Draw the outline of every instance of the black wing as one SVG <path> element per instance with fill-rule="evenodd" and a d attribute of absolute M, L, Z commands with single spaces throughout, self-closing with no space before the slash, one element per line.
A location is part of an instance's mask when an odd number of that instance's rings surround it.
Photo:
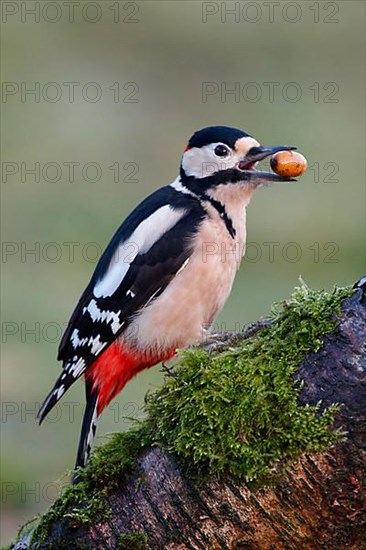
<path fill-rule="evenodd" d="M 134 314 L 150 301 L 161 294 L 175 275 L 192 253 L 192 238 L 196 232 L 205 214 L 198 200 L 191 196 L 176 191 L 170 186 L 157 191 L 138 206 L 119 228 L 100 260 L 91 281 L 82 295 L 76 308 L 71 317 L 60 344 L 58 358 L 64 362 L 62 373 L 40 410 L 38 416 L 41 421 L 74 381 L 79 378 L 103 351 L 127 328 Z M 169 204 L 175 209 L 183 212 L 182 217 L 144 253 L 137 253 L 120 284 L 111 296 L 97 297 L 93 291 L 98 281 L 107 274 L 114 254 L 120 243 L 126 242 L 141 222 L 158 209 Z"/>

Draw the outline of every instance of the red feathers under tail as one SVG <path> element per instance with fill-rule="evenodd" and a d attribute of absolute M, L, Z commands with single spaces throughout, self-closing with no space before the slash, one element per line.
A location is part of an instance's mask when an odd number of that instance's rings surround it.
<path fill-rule="evenodd" d="M 124 348 L 117 343 L 113 343 L 101 355 L 88 369 L 85 375 L 86 379 L 91 381 L 93 390 L 97 392 L 98 396 L 97 412 L 99 417 L 103 410 L 118 393 L 122 390 L 126 383 L 140 371 L 157 363 L 162 359 L 153 357 L 146 354 L 130 349 Z"/>

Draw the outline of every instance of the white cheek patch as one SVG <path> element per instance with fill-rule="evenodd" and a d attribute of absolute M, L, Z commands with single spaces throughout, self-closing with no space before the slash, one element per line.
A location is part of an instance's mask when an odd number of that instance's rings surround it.
<path fill-rule="evenodd" d="M 131 264 L 138 254 L 144 254 L 168 231 L 185 215 L 186 210 L 182 209 L 174 209 L 169 205 L 165 205 L 157 210 L 146 219 L 142 221 L 129 238 L 118 246 L 113 256 L 109 266 L 103 278 L 98 281 L 93 290 L 95 297 L 107 297 L 112 295 L 119 287 L 127 273 Z"/>
<path fill-rule="evenodd" d="M 200 178 L 207 177 L 218 171 L 229 169 L 234 167 L 239 159 L 234 153 L 227 159 L 217 157 L 214 152 L 214 150 L 218 143 L 214 143 L 202 147 L 189 149 L 184 153 L 182 161 L 182 166 L 187 176 L 192 176 L 196 178 Z"/>

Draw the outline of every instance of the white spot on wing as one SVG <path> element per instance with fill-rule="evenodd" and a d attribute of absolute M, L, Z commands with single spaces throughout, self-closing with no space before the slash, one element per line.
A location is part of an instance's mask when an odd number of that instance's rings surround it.
<path fill-rule="evenodd" d="M 85 369 L 85 360 L 81 357 L 77 358 L 76 362 L 70 363 L 67 364 L 65 368 L 67 370 L 68 374 L 71 374 L 74 378 L 78 378 L 78 377 Z"/>
<path fill-rule="evenodd" d="M 94 299 L 92 299 L 86 308 L 82 309 L 84 314 L 87 310 L 88 311 L 94 323 L 95 322 L 106 322 L 107 324 L 111 323 L 111 329 L 114 334 L 121 328 L 124 323 L 123 320 L 121 323 L 119 315 L 122 311 L 115 312 L 107 310 L 101 310 Z"/>
<path fill-rule="evenodd" d="M 81 346 L 87 345 L 91 347 L 91 353 L 95 355 L 99 354 L 101 350 L 106 346 L 106 342 L 101 342 L 99 333 L 96 337 L 92 337 L 79 338 L 79 330 L 75 328 L 72 334 L 71 339 L 74 349 Z M 76 358 L 77 360 L 77 355 Z"/>
<path fill-rule="evenodd" d="M 175 209 L 168 205 L 164 205 L 143 221 L 139 225 L 128 239 L 120 244 L 116 250 L 113 256 L 107 271 L 101 280 L 98 281 L 94 288 L 94 294 L 97 298 L 110 296 L 115 292 L 122 282 L 131 264 L 138 254 L 144 254 L 168 231 L 185 215 L 185 209 Z"/>

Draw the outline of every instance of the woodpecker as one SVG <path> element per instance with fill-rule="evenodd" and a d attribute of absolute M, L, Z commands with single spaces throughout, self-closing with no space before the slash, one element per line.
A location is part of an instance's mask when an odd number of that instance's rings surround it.
<path fill-rule="evenodd" d="M 59 346 L 58 359 L 63 362 L 62 372 L 38 412 L 39 424 L 73 383 L 83 375 L 85 382 L 86 403 L 75 467 L 83 467 L 87 464 L 96 430 L 97 422 L 103 410 L 132 377 L 144 369 L 173 357 L 178 349 L 200 342 L 206 337 L 208 329 L 228 298 L 245 249 L 246 233 L 246 209 L 254 192 L 260 184 L 282 181 L 297 181 L 292 178 L 280 177 L 274 173 L 255 170 L 257 162 L 277 152 L 297 149 L 289 146 L 265 147 L 244 131 L 224 126 L 211 126 L 195 132 L 189 141 L 182 156 L 179 175 L 174 182 L 155 191 L 138 205 L 119 227 L 100 259 L 90 281 L 72 314 Z"/>

